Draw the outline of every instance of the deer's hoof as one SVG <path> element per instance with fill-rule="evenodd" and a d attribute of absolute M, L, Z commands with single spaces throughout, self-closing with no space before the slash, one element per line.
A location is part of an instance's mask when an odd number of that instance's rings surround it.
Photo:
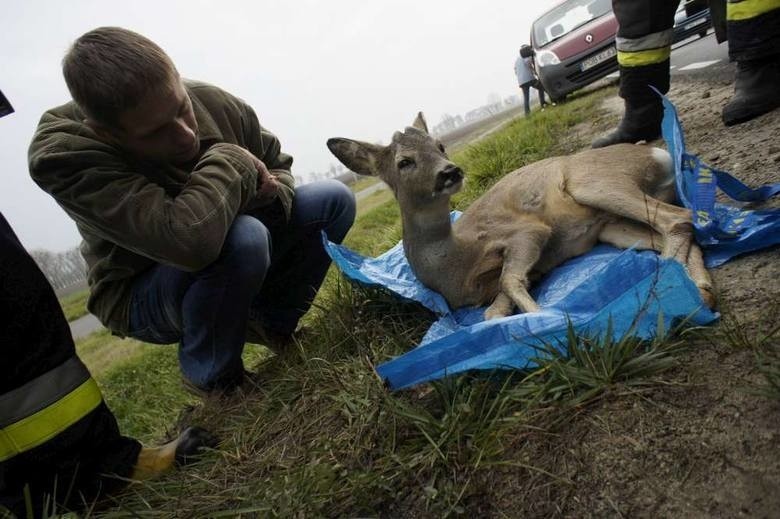
<path fill-rule="evenodd" d="M 713 292 L 708 288 L 700 288 L 699 290 L 702 299 L 705 305 L 712 310 L 716 309 L 717 305 L 717 299 Z"/>
<path fill-rule="evenodd" d="M 502 309 L 497 309 L 490 307 L 484 311 L 484 320 L 490 320 L 505 317 L 511 314 L 506 312 Z"/>

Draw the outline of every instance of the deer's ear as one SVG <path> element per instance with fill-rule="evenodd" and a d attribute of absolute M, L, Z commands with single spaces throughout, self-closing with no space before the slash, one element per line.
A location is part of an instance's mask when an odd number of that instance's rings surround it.
<path fill-rule="evenodd" d="M 429 133 L 426 121 L 424 116 L 422 112 L 418 112 L 418 113 L 414 121 L 412 126 L 417 129 L 426 133 L 427 134 Z"/>
<path fill-rule="evenodd" d="M 368 143 L 344 138 L 332 138 L 327 141 L 327 145 L 329 149 L 339 160 L 343 164 L 352 171 L 358 174 L 376 176 L 377 172 L 376 164 L 378 160 L 377 156 L 384 147 L 377 145 Z"/>

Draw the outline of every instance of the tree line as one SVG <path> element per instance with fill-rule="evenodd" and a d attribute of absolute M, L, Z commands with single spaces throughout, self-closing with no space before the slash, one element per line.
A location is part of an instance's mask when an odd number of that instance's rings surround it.
<path fill-rule="evenodd" d="M 37 249 L 30 251 L 30 254 L 55 290 L 66 288 L 85 281 L 86 279 L 87 268 L 86 263 L 81 254 L 77 246 L 62 252 L 54 252 L 42 249 Z"/>

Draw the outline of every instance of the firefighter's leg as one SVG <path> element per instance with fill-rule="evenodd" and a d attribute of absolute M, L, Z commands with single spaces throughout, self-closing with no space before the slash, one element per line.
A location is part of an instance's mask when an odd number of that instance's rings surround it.
<path fill-rule="evenodd" d="M 778 89 L 780 82 L 780 0 L 729 0 L 726 9 L 730 58 L 737 62 L 734 97 L 723 107 L 722 116 L 724 123 L 728 126 L 745 122 L 770 111 L 780 106 L 780 96 Z"/>
<path fill-rule="evenodd" d="M 594 141 L 592 147 L 597 148 L 619 143 L 635 143 L 642 140 L 649 141 L 660 138 L 663 109 L 660 99 L 650 86 L 663 93 L 669 92 L 669 59 L 673 34 L 673 22 L 678 0 L 613 0 L 613 9 L 619 25 L 616 41 L 620 74 L 620 95 L 624 100 L 624 115 L 615 131 Z"/>

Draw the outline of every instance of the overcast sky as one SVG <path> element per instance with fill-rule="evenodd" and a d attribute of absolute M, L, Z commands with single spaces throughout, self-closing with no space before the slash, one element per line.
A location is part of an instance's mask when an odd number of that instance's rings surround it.
<path fill-rule="evenodd" d="M 528 40 L 531 21 L 558 0 L 535 1 L 381 0 L 195 1 L 29 0 L 3 3 L 0 36 L 0 86 L 17 112 L 0 120 L 0 208 L 26 247 L 64 250 L 80 242 L 75 226 L 60 208 L 30 180 L 26 159 L 27 147 L 42 112 L 70 100 L 61 75 L 60 62 L 70 42 L 85 32 L 97 26 L 114 25 L 132 29 L 154 40 L 171 56 L 182 76 L 215 84 L 246 100 L 256 111 L 262 124 L 280 137 L 284 151 L 294 156 L 293 174 L 303 176 L 312 171 L 325 171 L 333 160 L 324 143 L 329 137 L 338 136 L 387 142 L 394 131 L 410 124 L 418 110 L 424 111 L 430 125 L 438 124 L 443 114 L 460 114 L 484 104 L 491 93 L 505 97 L 519 93 L 512 68 L 520 45 Z"/>

